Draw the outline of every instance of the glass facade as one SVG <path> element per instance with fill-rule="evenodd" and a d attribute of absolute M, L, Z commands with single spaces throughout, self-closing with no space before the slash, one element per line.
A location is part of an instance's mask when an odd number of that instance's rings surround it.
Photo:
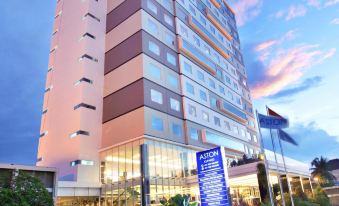
<path fill-rule="evenodd" d="M 102 201 L 103 205 L 111 206 L 112 205 L 125 205 L 123 206 L 142 205 L 141 195 L 145 192 L 145 198 L 147 201 L 147 205 L 153 205 L 160 204 L 160 201 L 169 199 L 177 194 L 190 194 L 193 201 L 197 201 L 199 197 L 199 190 L 196 182 L 191 185 L 187 181 L 197 174 L 195 155 L 195 151 L 190 149 L 162 142 L 147 140 L 143 141 L 136 141 L 112 148 L 101 153 L 101 165 Z M 142 182 L 142 176 L 148 181 Z M 145 162 L 143 170 L 141 162 Z M 148 149 L 142 150 L 142 145 Z M 143 161 L 142 157 L 147 157 Z M 144 170 L 143 175 L 140 172 Z"/>

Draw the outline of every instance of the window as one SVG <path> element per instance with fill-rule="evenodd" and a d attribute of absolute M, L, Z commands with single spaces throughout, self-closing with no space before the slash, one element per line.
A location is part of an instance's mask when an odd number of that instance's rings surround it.
<path fill-rule="evenodd" d="M 147 2 L 147 6 L 153 13 L 157 14 L 157 9 L 156 5 L 155 5 L 149 0 Z"/>
<path fill-rule="evenodd" d="M 161 71 L 159 67 L 158 67 L 153 64 L 149 64 L 148 66 L 150 75 L 155 78 L 160 79 L 161 77 Z"/>
<path fill-rule="evenodd" d="M 198 130 L 194 128 L 190 128 L 189 131 L 190 138 L 194 140 L 198 140 L 199 138 L 199 131 Z"/>
<path fill-rule="evenodd" d="M 213 34 L 216 34 L 216 32 L 215 28 L 211 25 L 210 24 L 210 29 Z"/>
<path fill-rule="evenodd" d="M 193 40 L 194 44 L 198 46 L 199 48 L 200 46 L 200 40 L 195 36 L 193 36 Z"/>
<path fill-rule="evenodd" d="M 215 125 L 220 127 L 221 126 L 220 119 L 221 118 L 215 117 L 214 118 L 214 123 Z"/>
<path fill-rule="evenodd" d="M 170 99 L 170 108 L 173 110 L 180 112 L 180 102 L 178 100 L 171 98 Z"/>
<path fill-rule="evenodd" d="M 74 83 L 75 87 L 76 86 L 82 82 L 87 82 L 85 83 L 93 84 L 93 81 L 87 78 L 84 77 Z"/>
<path fill-rule="evenodd" d="M 189 9 L 192 13 L 192 14 L 196 15 L 196 12 L 192 5 L 190 3 L 189 8 Z"/>
<path fill-rule="evenodd" d="M 207 113 L 208 112 L 202 111 L 202 116 L 203 120 L 204 120 L 208 122 L 209 122 L 209 114 Z"/>
<path fill-rule="evenodd" d="M 152 117 L 151 124 L 151 126 L 153 130 L 162 131 L 164 130 L 163 121 L 161 118 L 157 117 Z"/>
<path fill-rule="evenodd" d="M 231 130 L 230 123 L 228 121 L 224 121 L 225 124 L 225 128 L 230 131 Z"/>
<path fill-rule="evenodd" d="M 201 71 L 197 71 L 197 76 L 199 80 L 204 81 L 205 81 L 204 76 L 204 75 Z"/>
<path fill-rule="evenodd" d="M 256 135 L 253 135 L 253 140 L 256 144 L 258 141 L 258 139 Z"/>
<path fill-rule="evenodd" d="M 148 28 L 150 33 L 154 35 L 158 35 L 158 28 L 155 22 L 151 21 L 153 20 L 148 19 Z"/>
<path fill-rule="evenodd" d="M 167 24 L 172 27 L 173 27 L 173 19 L 166 14 L 164 14 L 164 19 Z"/>
<path fill-rule="evenodd" d="M 44 131 L 46 132 L 41 133 L 39 137 L 42 137 L 47 135 L 48 133 L 48 131 Z"/>
<path fill-rule="evenodd" d="M 73 161 L 69 164 L 72 166 L 81 165 L 92 166 L 94 165 L 94 161 L 88 160 L 76 160 L 74 161 Z"/>
<path fill-rule="evenodd" d="M 189 73 L 192 74 L 192 66 L 186 62 L 184 62 L 184 70 Z"/>
<path fill-rule="evenodd" d="M 236 82 L 233 82 L 233 85 L 234 89 L 238 90 L 238 86 Z"/>
<path fill-rule="evenodd" d="M 172 131 L 175 136 L 180 137 L 182 136 L 182 128 L 179 124 L 173 123 L 172 124 Z"/>
<path fill-rule="evenodd" d="M 228 96 L 233 102 L 234 98 L 233 95 L 229 90 L 228 92 Z"/>
<path fill-rule="evenodd" d="M 151 89 L 151 99 L 154 103 L 155 102 L 159 104 L 162 104 L 163 103 L 162 94 L 162 93 L 153 89 Z"/>
<path fill-rule="evenodd" d="M 224 95 L 225 95 L 225 90 L 223 86 L 219 85 L 219 92 Z"/>
<path fill-rule="evenodd" d="M 189 114 L 195 117 L 196 117 L 196 108 L 194 106 L 190 105 L 188 105 Z"/>
<path fill-rule="evenodd" d="M 239 97 L 237 97 L 236 100 L 237 104 L 241 105 L 241 101 Z"/>
<path fill-rule="evenodd" d="M 230 84 L 231 84 L 231 81 L 230 76 L 229 78 L 226 74 L 225 76 L 225 81 Z"/>
<path fill-rule="evenodd" d="M 167 77 L 169 85 L 174 88 L 179 88 L 179 85 L 178 78 L 172 75 L 168 75 Z"/>
<path fill-rule="evenodd" d="M 159 56 L 160 54 L 160 50 L 159 46 L 155 43 L 151 41 L 149 41 L 149 50 L 155 54 Z"/>
<path fill-rule="evenodd" d="M 204 45 L 204 50 L 205 54 L 210 55 L 210 48 L 206 45 Z"/>
<path fill-rule="evenodd" d="M 222 71 L 219 69 L 217 69 L 216 71 L 217 75 L 216 73 L 217 77 L 219 77 L 221 80 L 222 78 Z"/>
<path fill-rule="evenodd" d="M 180 27 L 181 35 L 187 38 L 188 38 L 188 32 L 186 28 L 182 25 L 180 25 Z"/>
<path fill-rule="evenodd" d="M 82 107 L 93 110 L 96 110 L 96 107 L 88 104 L 82 103 L 79 104 L 75 106 L 74 105 L 74 110 L 78 109 L 78 108 Z"/>
<path fill-rule="evenodd" d="M 216 88 L 215 83 L 212 79 L 209 79 L 209 85 L 210 87 L 215 89 Z"/>
<path fill-rule="evenodd" d="M 240 132 L 241 132 L 241 136 L 245 137 L 246 133 L 245 135 L 245 130 L 241 129 Z"/>
<path fill-rule="evenodd" d="M 217 107 L 217 99 L 214 97 L 209 98 L 211 99 L 210 102 L 211 102 L 211 106 L 215 108 Z"/>
<path fill-rule="evenodd" d="M 80 131 L 75 132 L 70 135 L 70 138 L 73 138 L 79 135 L 84 135 L 89 136 L 90 135 L 88 131 L 78 130 Z"/>
<path fill-rule="evenodd" d="M 200 90 L 200 99 L 206 102 L 207 102 L 207 96 L 205 92 Z"/>
<path fill-rule="evenodd" d="M 166 32 L 165 35 L 165 42 L 169 45 L 174 45 L 175 43 L 174 44 L 175 41 L 173 36 Z"/>
<path fill-rule="evenodd" d="M 239 128 L 238 127 L 234 125 L 233 128 L 233 130 L 235 134 L 239 134 Z"/>
<path fill-rule="evenodd" d="M 177 62 L 176 64 L 176 60 L 175 56 L 171 55 L 173 54 L 167 53 L 167 61 L 171 64 L 175 66 L 176 66 Z"/>
<path fill-rule="evenodd" d="M 186 82 L 186 91 L 192 94 L 193 96 L 194 94 L 194 88 L 190 83 Z"/>
<path fill-rule="evenodd" d="M 206 22 L 205 18 L 201 15 L 200 16 L 200 20 L 203 25 L 206 26 Z"/>

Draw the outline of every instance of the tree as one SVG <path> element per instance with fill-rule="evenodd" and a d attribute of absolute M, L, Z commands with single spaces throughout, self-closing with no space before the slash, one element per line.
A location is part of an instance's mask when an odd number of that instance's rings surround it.
<path fill-rule="evenodd" d="M 53 206 L 53 201 L 51 196 L 46 189 L 42 183 L 39 178 L 30 175 L 24 172 L 20 171 L 17 176 L 13 176 L 12 181 L 9 187 L 0 189 L 0 202 L 5 206 L 27 206 L 31 205 L 38 206 Z"/>
<path fill-rule="evenodd" d="M 335 179 L 336 179 L 330 172 L 329 164 L 327 158 L 323 158 L 322 155 L 319 160 L 319 158 L 315 158 L 311 163 L 311 164 L 313 167 L 311 168 L 312 172 L 313 173 L 311 173 L 314 178 L 317 178 L 321 186 L 329 186 L 334 185 Z"/>

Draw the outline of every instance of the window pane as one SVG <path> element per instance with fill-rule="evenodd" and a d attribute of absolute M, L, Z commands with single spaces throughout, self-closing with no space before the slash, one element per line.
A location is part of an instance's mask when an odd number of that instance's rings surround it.
<path fill-rule="evenodd" d="M 194 106 L 190 105 L 188 105 L 189 113 L 191 115 L 195 117 L 196 117 L 196 108 Z"/>
<path fill-rule="evenodd" d="M 153 64 L 149 64 L 149 71 L 150 75 L 158 79 L 162 78 L 161 77 L 161 71 L 159 67 L 158 67 Z"/>
<path fill-rule="evenodd" d="M 187 83 L 186 84 L 186 91 L 194 95 L 194 88 L 191 84 Z"/>
<path fill-rule="evenodd" d="M 157 14 L 157 7 L 149 0 L 148 0 L 147 5 L 147 6 L 153 13 Z"/>
<path fill-rule="evenodd" d="M 189 133 L 190 131 L 190 138 L 196 140 L 200 139 L 199 138 L 199 131 L 198 130 L 194 128 L 190 128 Z"/>
<path fill-rule="evenodd" d="M 182 136 L 182 129 L 180 125 L 175 123 L 173 123 L 172 126 L 172 130 L 174 135 L 180 137 Z"/>
<path fill-rule="evenodd" d="M 155 43 L 151 41 L 149 41 L 149 50 L 155 54 L 158 55 L 160 55 L 160 50 L 159 46 Z"/>
<path fill-rule="evenodd" d="M 201 71 L 197 71 L 197 76 L 199 80 L 204 81 L 205 79 L 204 80 L 204 75 Z"/>
<path fill-rule="evenodd" d="M 151 34 L 156 35 L 158 34 L 158 29 L 156 23 L 150 20 L 148 20 L 148 28 Z"/>
<path fill-rule="evenodd" d="M 155 102 L 159 104 L 162 104 L 163 102 L 162 95 L 163 94 L 155 90 L 151 89 L 151 99 L 154 103 Z"/>
<path fill-rule="evenodd" d="M 163 124 L 163 120 L 160 118 L 156 117 L 152 117 L 152 121 L 151 123 L 152 129 L 159 131 L 163 131 L 164 129 Z"/>
<path fill-rule="evenodd" d="M 207 112 L 202 111 L 202 116 L 205 121 L 209 121 L 209 116 Z"/>
<path fill-rule="evenodd" d="M 176 59 L 172 54 L 168 53 L 167 54 L 167 61 L 173 65 L 176 66 Z"/>
<path fill-rule="evenodd" d="M 180 87 L 177 85 L 179 85 L 178 80 L 178 78 L 172 75 L 168 75 L 168 81 L 169 85 L 175 88 L 176 88 Z"/>
<path fill-rule="evenodd" d="M 164 15 L 164 19 L 167 24 L 171 26 L 173 26 L 173 22 L 172 18 L 165 14 Z"/>
<path fill-rule="evenodd" d="M 200 90 L 200 96 L 201 100 L 206 101 L 207 101 L 207 97 L 206 93 Z"/>
<path fill-rule="evenodd" d="M 171 98 L 170 99 L 170 105 L 171 109 L 176 111 L 180 111 L 180 102 L 178 100 Z"/>
<path fill-rule="evenodd" d="M 192 74 L 192 66 L 186 62 L 184 62 L 184 70 Z"/>

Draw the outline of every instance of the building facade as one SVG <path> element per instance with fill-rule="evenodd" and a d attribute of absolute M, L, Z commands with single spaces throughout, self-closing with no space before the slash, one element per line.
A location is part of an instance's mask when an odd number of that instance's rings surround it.
<path fill-rule="evenodd" d="M 57 167 L 60 184 L 64 190 L 59 192 L 59 205 L 69 205 L 73 197 L 81 198 L 85 196 L 104 205 L 141 205 L 160 204 L 177 194 L 191 194 L 191 201 L 199 201 L 199 188 L 197 182 L 195 152 L 223 145 L 229 165 L 234 160 L 258 155 L 260 150 L 247 77 L 240 49 L 240 43 L 234 13 L 225 0 L 81 0 L 76 1 L 58 0 L 57 4 L 43 108 L 37 165 Z M 259 198 L 257 182 L 248 186 L 252 196 Z"/>

